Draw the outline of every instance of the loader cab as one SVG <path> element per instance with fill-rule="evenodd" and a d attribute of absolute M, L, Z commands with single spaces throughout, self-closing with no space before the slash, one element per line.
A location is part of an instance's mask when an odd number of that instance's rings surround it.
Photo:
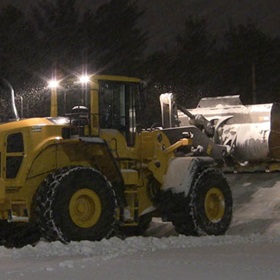
<path fill-rule="evenodd" d="M 134 146 L 135 140 L 137 118 L 141 112 L 143 103 L 141 94 L 140 79 L 121 76 L 97 75 L 91 77 L 87 83 L 82 83 L 74 79 L 69 79 L 56 88 L 52 89 L 51 114 L 52 117 L 65 116 L 69 118 L 70 126 L 72 127 L 71 134 L 82 136 L 99 136 L 101 130 L 105 130 L 109 129 L 119 131 L 125 138 L 128 146 Z"/>
<path fill-rule="evenodd" d="M 140 99 L 139 84 L 123 81 L 117 81 L 99 80 L 99 125 L 100 129 L 115 129 L 121 132 L 125 136 L 128 146 L 133 146 L 135 141 L 137 117 L 141 108 L 140 108 L 139 104 L 141 104 Z"/>

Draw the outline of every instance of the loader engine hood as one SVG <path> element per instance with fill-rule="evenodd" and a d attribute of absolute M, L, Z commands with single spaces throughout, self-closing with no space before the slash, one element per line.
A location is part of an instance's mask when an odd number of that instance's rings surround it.
<path fill-rule="evenodd" d="M 280 104 L 276 103 L 251 105 L 243 105 L 240 100 L 239 96 L 225 96 L 227 97 L 207 98 L 203 98 L 199 103 L 197 108 L 188 110 L 195 115 L 200 114 L 210 121 L 215 129 L 214 140 L 217 144 L 228 145 L 230 156 L 236 161 L 242 164 L 277 161 L 280 161 Z M 188 126 L 190 120 L 186 115 L 179 111 L 178 115 L 180 122 L 180 126 Z"/>

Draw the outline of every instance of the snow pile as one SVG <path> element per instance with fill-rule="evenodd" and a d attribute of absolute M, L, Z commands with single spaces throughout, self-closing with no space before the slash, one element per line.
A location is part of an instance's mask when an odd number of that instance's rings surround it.
<path fill-rule="evenodd" d="M 123 240 L 116 238 L 94 242 L 85 241 L 81 242 L 72 242 L 67 245 L 57 242 L 49 243 L 41 241 L 35 247 L 27 246 L 21 249 L 10 249 L 0 248 L 0 280 L 16 280 L 20 279 L 39 280 L 51 279 L 84 280 L 93 279 L 97 280 L 112 279 L 117 280 L 131 279 L 135 280 L 150 279 L 166 280 L 175 279 L 186 279 L 186 275 L 193 280 L 197 279 L 234 280 L 238 279 L 247 280 L 260 280 L 265 279 L 276 280 L 280 279 L 278 260 L 280 256 L 280 238 L 272 238 L 268 235 L 231 236 L 230 235 L 217 237 L 212 236 L 198 237 L 188 237 L 179 235 L 160 238 L 152 237 L 133 237 Z"/>
<path fill-rule="evenodd" d="M 2 247 L 0 249 L 0 258 L 9 256 L 13 259 L 28 257 L 29 258 L 70 257 L 76 256 L 83 257 L 98 257 L 104 260 L 107 260 L 141 252 L 153 252 L 158 250 L 175 249 L 181 249 L 199 247 L 221 246 L 228 245 L 252 244 L 256 243 L 260 244 L 275 243 L 280 243 L 280 237 L 274 238 L 265 235 L 235 236 L 223 236 L 217 237 L 213 236 L 197 237 L 189 237 L 180 235 L 161 238 L 151 237 L 132 237 L 122 240 L 117 238 L 105 239 L 99 242 L 92 242 L 88 241 L 78 242 L 71 242 L 68 246 L 58 242 L 49 243 L 45 242 L 39 242 L 36 247 L 28 246 L 21 249 L 6 249 Z"/>

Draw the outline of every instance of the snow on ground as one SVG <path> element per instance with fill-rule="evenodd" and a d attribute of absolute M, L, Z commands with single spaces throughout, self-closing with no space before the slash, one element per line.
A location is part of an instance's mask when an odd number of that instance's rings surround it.
<path fill-rule="evenodd" d="M 74 279 L 162 279 L 256 279 L 280 279 L 279 259 L 280 253 L 280 239 L 254 235 L 245 237 L 235 236 L 213 237 L 203 237 L 199 238 L 180 236 L 173 236 L 161 238 L 149 237 L 132 237 L 122 241 L 116 238 L 99 242 L 74 242 L 66 246 L 58 242 L 50 243 L 41 242 L 35 247 L 28 246 L 21 249 L 0 249 L 0 279 L 9 279 L 13 280 L 22 279 L 65 279 L 69 280 Z"/>
<path fill-rule="evenodd" d="M 139 280 L 157 279 L 164 280 L 179 279 L 236 280 L 259 279 L 280 280 L 280 268 L 279 264 L 280 254 L 280 174 L 272 173 L 270 174 L 257 174 L 253 176 L 227 177 L 233 189 L 234 205 L 234 215 L 231 227 L 226 236 L 215 237 L 211 236 L 201 237 L 195 237 L 177 236 L 172 225 L 154 220 L 148 232 L 149 237 L 133 237 L 122 240 L 115 238 L 98 242 L 73 242 L 68 245 L 64 245 L 59 242 L 47 243 L 42 241 L 38 243 L 36 247 L 28 246 L 21 249 L 8 249 L 0 246 L 0 280 L 35 279 L 56 279 L 79 280 L 90 279 Z"/>
<path fill-rule="evenodd" d="M 70 279 L 192 279 L 280 279 L 279 260 L 280 239 L 274 239 L 254 235 L 246 237 L 231 237 L 233 236 L 193 238 L 183 236 L 158 238 L 150 237 L 133 237 L 122 241 L 115 238 L 98 242 L 74 242 L 66 246 L 57 242 L 49 244 L 41 241 L 36 247 L 27 246 L 21 249 L 1 249 L 0 254 L 1 265 L 0 272 L 0 279 Z"/>

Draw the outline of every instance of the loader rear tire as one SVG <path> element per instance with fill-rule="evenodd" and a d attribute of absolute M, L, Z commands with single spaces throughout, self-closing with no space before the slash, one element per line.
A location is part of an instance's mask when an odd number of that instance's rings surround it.
<path fill-rule="evenodd" d="M 92 168 L 84 167 L 74 167 L 72 168 L 62 169 L 46 178 L 43 182 L 38 191 L 36 199 L 36 215 L 41 232 L 43 237 L 50 241 L 60 240 L 62 242 L 66 243 L 70 241 L 91 240 L 100 240 L 108 235 L 111 231 L 115 222 L 115 214 L 116 202 L 115 195 L 110 183 L 106 179 L 100 172 Z"/>
<path fill-rule="evenodd" d="M 223 174 L 218 169 L 210 168 L 203 171 L 196 180 L 190 192 L 190 214 L 192 217 L 195 228 L 196 235 L 223 235 L 228 230 L 232 216 L 232 194 L 229 186 Z"/>

